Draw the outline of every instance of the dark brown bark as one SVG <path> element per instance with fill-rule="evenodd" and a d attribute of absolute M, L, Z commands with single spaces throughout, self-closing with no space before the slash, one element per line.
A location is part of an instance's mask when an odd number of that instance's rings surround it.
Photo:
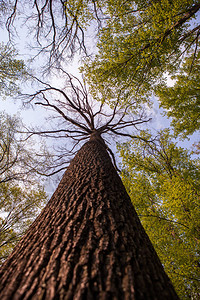
<path fill-rule="evenodd" d="M 93 138 L 84 145 L 72 161 L 55 192 L 46 207 L 32 225 L 3 266 L 0 273 L 0 299 L 24 299 L 44 299 L 48 300 L 55 299 L 92 299 L 129 300 L 138 299 L 162 299 L 172 300 L 178 298 L 158 258 L 156 253 L 139 220 L 119 176 L 113 166 L 104 144 L 98 139 Z"/>

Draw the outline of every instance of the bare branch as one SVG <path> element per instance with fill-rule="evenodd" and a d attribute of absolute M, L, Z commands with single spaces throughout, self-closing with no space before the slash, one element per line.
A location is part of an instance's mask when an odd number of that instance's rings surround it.
<path fill-rule="evenodd" d="M 139 136 L 128 133 L 137 129 L 137 126 L 148 122 L 151 118 L 146 118 L 144 113 L 134 114 L 132 110 L 132 105 L 121 105 L 120 94 L 118 95 L 113 108 L 104 102 L 95 101 L 87 92 L 87 87 L 85 82 L 68 73 L 61 68 L 54 68 L 62 73 L 62 78 L 66 77 L 65 87 L 62 89 L 52 86 L 48 83 L 46 83 L 39 79 L 33 77 L 42 87 L 33 94 L 29 95 L 27 102 L 44 107 L 52 112 L 53 114 L 50 118 L 51 123 L 50 128 L 45 128 L 40 130 L 30 129 L 26 129 L 26 139 L 28 139 L 34 135 L 39 135 L 43 137 L 53 137 L 55 141 L 60 138 L 70 138 L 74 143 L 68 154 L 70 154 L 74 152 L 79 144 L 87 139 L 96 138 L 103 141 L 101 136 L 104 134 L 114 134 L 120 137 L 137 138 Z M 115 159 L 112 151 L 108 146 L 107 150 L 110 154 L 117 170 Z M 57 168 L 50 173 L 53 174 L 57 173 Z M 60 148 L 61 153 L 64 150 L 66 154 L 66 148 L 62 149 Z"/>
<path fill-rule="evenodd" d="M 12 29 L 17 30 L 17 24 L 15 21 L 16 16 L 20 15 L 24 18 L 24 23 L 35 37 L 37 43 L 35 49 L 37 49 L 36 57 L 42 53 L 48 56 L 48 65 L 49 69 L 53 65 L 57 64 L 59 65 L 65 55 L 66 53 L 68 58 L 72 58 L 77 51 L 80 51 L 87 55 L 87 51 L 85 41 L 85 33 L 87 30 L 87 20 L 83 20 L 82 15 L 83 14 L 81 5 L 79 5 L 77 9 L 76 3 L 68 3 L 68 1 L 56 0 L 57 1 L 49 0 L 42 0 L 22 1 L 14 0 L 13 8 L 10 15 L 7 20 L 6 25 L 11 40 L 12 40 L 13 34 Z M 99 14 L 102 14 L 101 9 L 96 3 L 96 1 L 92 1 L 86 5 L 89 7 L 83 9 L 90 15 L 97 20 L 96 28 L 101 28 L 101 22 Z"/>

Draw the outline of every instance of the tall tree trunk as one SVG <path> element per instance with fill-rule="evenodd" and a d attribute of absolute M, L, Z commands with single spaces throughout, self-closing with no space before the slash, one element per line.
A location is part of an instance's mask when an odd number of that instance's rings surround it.
<path fill-rule="evenodd" d="M 120 178 L 114 168 L 104 145 L 100 140 L 94 139 L 86 143 L 78 152 L 65 173 L 57 189 L 46 207 L 31 226 L 2 267 L 0 274 L 0 299 L 24 299 L 66 299 L 116 300 L 163 299 L 172 300 L 178 298 L 147 235 L 144 230 L 133 207 Z"/>

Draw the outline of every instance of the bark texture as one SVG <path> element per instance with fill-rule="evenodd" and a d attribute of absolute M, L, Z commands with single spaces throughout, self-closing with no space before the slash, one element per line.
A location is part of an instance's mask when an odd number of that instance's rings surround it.
<path fill-rule="evenodd" d="M 65 300 L 74 299 L 108 300 L 161 299 L 173 300 L 178 298 L 147 235 L 143 228 L 127 194 L 119 176 L 114 168 L 104 145 L 100 140 L 94 138 L 85 144 L 78 152 L 65 173 L 57 189 L 48 204 L 26 233 L 3 266 L 0 272 L 0 300 L 37 299 L 61 299 Z"/>

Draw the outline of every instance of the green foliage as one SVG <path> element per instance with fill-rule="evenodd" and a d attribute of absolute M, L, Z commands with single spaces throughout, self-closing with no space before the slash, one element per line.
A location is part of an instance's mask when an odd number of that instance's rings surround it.
<path fill-rule="evenodd" d="M 154 86 L 158 84 L 160 80 L 164 79 L 165 72 L 173 73 L 178 70 L 181 62 L 183 53 L 191 53 L 195 46 L 195 43 L 198 39 L 198 26 L 193 26 L 189 23 L 195 16 L 200 7 L 194 0 L 174 1 L 167 0 L 157 1 L 105 1 L 105 14 L 107 18 L 106 24 L 102 29 L 99 36 L 98 53 L 91 63 L 88 58 L 84 67 L 87 78 L 92 87 L 91 90 L 95 90 L 98 95 L 101 91 L 101 98 L 111 98 L 120 93 L 124 101 L 135 99 L 140 103 L 142 101 L 147 101 L 147 97 L 151 95 Z"/>
<path fill-rule="evenodd" d="M 70 18 L 71 22 L 77 22 L 77 24 L 80 28 L 84 29 L 88 28 L 87 27 L 94 18 L 93 12 L 87 0 L 79 0 L 77 1 L 71 0 L 64 2 L 66 17 L 69 21 Z"/>
<path fill-rule="evenodd" d="M 0 264 L 5 260 L 12 250 L 15 245 L 33 221 L 47 201 L 47 197 L 43 189 L 40 185 L 32 184 L 27 185 L 23 187 L 13 182 L 10 181 L 5 183 L 0 183 Z"/>
<path fill-rule="evenodd" d="M 200 142 L 195 143 L 193 145 L 193 149 L 192 153 L 195 154 L 199 155 L 200 153 Z"/>
<path fill-rule="evenodd" d="M 173 76 L 172 79 L 176 80 L 175 85 L 169 88 L 166 84 L 160 85 L 157 89 L 157 94 L 159 97 L 160 104 L 166 111 L 167 116 L 172 118 L 171 124 L 174 129 L 176 134 L 180 134 L 184 137 L 191 134 L 200 129 L 200 51 L 198 54 L 198 58 L 193 65 L 192 57 L 188 58 L 183 65 L 180 74 Z"/>
<path fill-rule="evenodd" d="M 123 159 L 123 166 L 122 179 L 145 229 L 153 244 L 171 280 L 181 299 L 198 299 L 200 294 L 199 283 L 200 254 L 199 250 L 200 238 L 200 165 L 198 160 L 192 159 L 189 152 L 179 147 L 172 141 L 172 137 L 167 130 L 159 133 L 156 139 L 152 140 L 152 136 L 148 133 L 141 132 L 141 139 L 118 145 L 118 148 Z"/>
<path fill-rule="evenodd" d="M 3 95 L 2 94 L 7 96 L 12 95 L 18 92 L 19 91 L 19 87 L 17 85 L 17 81 L 21 79 L 25 76 L 26 72 L 25 71 L 25 66 L 23 61 L 16 58 L 17 57 L 17 53 L 14 49 L 9 46 L 5 45 L 2 42 L 0 45 L 0 95 Z"/>
<path fill-rule="evenodd" d="M 22 124 L 18 118 L 9 116 L 4 113 L 0 113 L 0 263 L 2 263 L 13 248 L 16 243 L 27 228 L 47 201 L 47 197 L 41 184 L 37 183 L 42 180 L 37 176 L 37 171 L 46 168 L 45 163 L 48 165 L 48 156 L 46 156 L 44 163 L 36 153 L 32 145 L 24 141 L 18 130 L 22 129 Z"/>

